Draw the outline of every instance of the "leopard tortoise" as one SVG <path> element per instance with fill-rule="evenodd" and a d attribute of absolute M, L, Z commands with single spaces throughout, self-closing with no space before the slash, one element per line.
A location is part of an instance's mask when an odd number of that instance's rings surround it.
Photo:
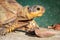
<path fill-rule="evenodd" d="M 38 37 L 38 36 L 37 34 L 40 34 L 37 32 L 39 30 L 39 26 L 36 24 L 36 22 L 33 20 L 36 17 L 42 16 L 45 11 L 45 8 L 43 6 L 39 6 L 39 5 L 33 5 L 33 6 L 22 6 L 22 5 L 20 5 L 19 3 L 16 2 L 16 0 L 0 0 L 0 35 L 4 35 L 17 29 L 19 29 L 19 30 L 26 31 L 28 34 L 29 32 L 33 32 L 34 31 Z M 36 31 L 36 29 L 38 30 Z M 36 32 L 37 32 L 37 33 Z"/>

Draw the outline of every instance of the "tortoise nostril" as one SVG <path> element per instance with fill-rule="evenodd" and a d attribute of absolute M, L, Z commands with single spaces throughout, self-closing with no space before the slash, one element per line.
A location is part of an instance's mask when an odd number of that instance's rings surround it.
<path fill-rule="evenodd" d="M 41 8 L 37 8 L 38 12 L 40 9 Z"/>

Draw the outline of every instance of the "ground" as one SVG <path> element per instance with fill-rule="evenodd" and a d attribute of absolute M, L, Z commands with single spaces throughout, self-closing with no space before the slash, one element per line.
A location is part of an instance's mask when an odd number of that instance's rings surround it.
<path fill-rule="evenodd" d="M 58 32 L 55 36 L 44 38 L 40 38 L 31 36 L 25 35 L 25 33 L 24 32 L 16 31 L 14 32 L 8 33 L 8 34 L 4 36 L 0 36 L 0 40 L 60 40 L 60 31 L 56 31 Z"/>

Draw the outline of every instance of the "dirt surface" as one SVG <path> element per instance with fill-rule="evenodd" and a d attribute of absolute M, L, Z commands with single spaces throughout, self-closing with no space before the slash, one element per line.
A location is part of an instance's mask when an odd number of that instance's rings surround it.
<path fill-rule="evenodd" d="M 17 31 L 16 32 L 12 32 L 7 34 L 8 35 L 2 36 L 0 36 L 0 40 L 60 40 L 60 31 L 57 31 L 57 34 L 54 36 L 46 38 L 41 38 L 30 36 L 24 34 L 26 33 Z"/>

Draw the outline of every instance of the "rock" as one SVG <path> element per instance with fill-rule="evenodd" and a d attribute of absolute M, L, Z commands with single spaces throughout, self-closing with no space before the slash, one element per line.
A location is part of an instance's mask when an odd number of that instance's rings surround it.
<path fill-rule="evenodd" d="M 38 37 L 49 37 L 55 35 L 57 33 L 55 31 L 47 30 L 43 30 L 45 29 L 41 30 L 37 29 L 36 28 L 35 33 Z"/>

